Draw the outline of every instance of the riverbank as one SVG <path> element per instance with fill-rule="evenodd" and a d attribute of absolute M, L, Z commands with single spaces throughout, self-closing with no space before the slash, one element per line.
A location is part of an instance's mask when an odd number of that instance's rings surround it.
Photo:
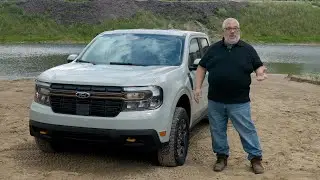
<path fill-rule="evenodd" d="M 115 29 L 140 28 L 179 29 L 200 31 L 208 33 L 212 41 L 220 40 L 221 36 L 221 24 L 224 19 L 231 16 L 240 20 L 242 32 L 242 38 L 251 43 L 279 43 L 320 44 L 320 27 L 313 23 L 319 21 L 320 13 L 320 7 L 308 2 L 284 2 L 280 3 L 274 2 L 240 2 L 228 1 L 206 2 L 186 2 L 182 3 L 176 2 L 143 1 L 111 0 L 107 1 L 95 0 L 87 2 L 70 2 L 59 0 L 48 1 L 34 0 L 29 0 L 25 2 L 15 3 L 0 3 L 0 20 L 1 24 L 0 33 L 0 43 L 21 43 L 25 42 L 40 43 L 88 43 L 94 36 L 103 31 Z"/>
<path fill-rule="evenodd" d="M 311 84 L 320 85 L 320 74 L 311 74 L 295 75 L 289 74 L 287 77 L 289 80 L 299 82 L 309 83 Z"/>
<path fill-rule="evenodd" d="M 228 126 L 228 132 L 231 154 L 227 168 L 222 173 L 217 173 L 212 170 L 215 159 L 212 153 L 209 129 L 207 123 L 202 123 L 195 127 L 192 133 L 188 157 L 185 166 L 174 168 L 157 167 L 153 165 L 148 154 L 131 153 L 129 154 L 122 151 L 112 151 L 108 148 L 102 150 L 91 146 L 82 146 L 74 148 L 67 148 L 67 152 L 59 154 L 43 154 L 37 149 L 33 140 L 28 131 L 28 113 L 34 90 L 34 80 L 30 80 L 0 81 L 0 102 L 7 102 L 0 104 L 0 145 L 0 179 L 50 179 L 160 179 L 209 179 L 247 179 L 294 179 L 315 179 L 319 178 L 320 146 L 319 132 L 320 126 L 319 120 L 320 114 L 320 87 L 312 84 L 289 81 L 285 75 L 269 75 L 269 79 L 263 82 L 253 80 L 251 96 L 252 102 L 252 117 L 255 122 L 264 152 L 264 159 L 265 173 L 261 175 L 255 175 L 251 172 L 249 163 L 246 159 L 246 155 L 242 148 L 239 137 L 232 126 Z"/>

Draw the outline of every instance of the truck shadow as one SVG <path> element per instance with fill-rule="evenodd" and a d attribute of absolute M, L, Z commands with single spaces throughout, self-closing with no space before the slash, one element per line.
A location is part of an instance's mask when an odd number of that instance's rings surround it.
<path fill-rule="evenodd" d="M 84 143 L 80 144 L 76 143 L 68 144 L 63 147 L 62 152 L 56 153 L 43 153 L 36 147 L 35 142 L 31 140 L 13 147 L 10 151 L 17 166 L 16 168 L 31 169 L 44 172 L 58 171 L 62 171 L 76 173 L 87 173 L 108 174 L 108 176 L 114 175 L 118 177 L 119 175 L 124 177 L 128 174 L 132 175 L 136 173 L 140 174 L 144 172 L 149 173 L 152 171 L 162 167 L 158 166 L 155 152 L 147 152 L 142 149 L 135 149 L 124 147 L 116 147 L 100 144 L 92 144 Z M 204 122 L 202 122 L 195 126 L 191 132 L 190 142 L 198 140 L 197 136 L 204 136 L 202 131 L 206 131 L 208 124 Z M 189 147 L 189 151 L 195 151 L 195 150 Z M 126 173 L 121 175 L 121 171 Z"/>

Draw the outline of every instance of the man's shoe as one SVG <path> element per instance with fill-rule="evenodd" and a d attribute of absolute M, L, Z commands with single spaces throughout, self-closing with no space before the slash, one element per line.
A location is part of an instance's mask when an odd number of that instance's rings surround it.
<path fill-rule="evenodd" d="M 251 161 L 252 168 L 254 173 L 256 174 L 260 174 L 264 173 L 264 167 L 263 167 L 261 162 L 261 158 L 253 158 Z"/>
<path fill-rule="evenodd" d="M 223 170 L 227 165 L 227 158 L 229 158 L 225 155 L 217 155 L 217 160 L 214 167 L 214 171 L 219 172 Z"/>

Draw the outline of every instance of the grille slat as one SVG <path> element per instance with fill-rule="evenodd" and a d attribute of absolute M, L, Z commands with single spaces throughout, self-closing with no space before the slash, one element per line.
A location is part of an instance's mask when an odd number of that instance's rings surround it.
<path fill-rule="evenodd" d="M 110 117 L 115 117 L 121 112 L 123 105 L 123 99 L 93 99 L 95 98 L 82 99 L 75 97 L 66 96 L 60 95 L 51 95 L 50 98 L 52 110 L 56 113 L 89 116 Z M 51 87 L 51 89 L 56 90 L 56 89 L 61 90 L 66 90 L 75 91 L 73 90 L 96 92 L 122 92 L 122 89 L 119 87 L 88 86 L 76 85 L 54 84 Z"/>

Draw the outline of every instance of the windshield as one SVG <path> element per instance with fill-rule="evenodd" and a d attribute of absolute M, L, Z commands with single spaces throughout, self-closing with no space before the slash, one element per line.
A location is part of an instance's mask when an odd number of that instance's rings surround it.
<path fill-rule="evenodd" d="M 183 43 L 183 37 L 166 35 L 142 34 L 129 34 L 107 34 L 100 37 L 95 40 L 88 48 L 80 58 L 81 61 L 93 62 L 95 64 L 107 64 L 130 65 L 153 66 L 177 66 L 181 64 L 182 57 Z"/>

